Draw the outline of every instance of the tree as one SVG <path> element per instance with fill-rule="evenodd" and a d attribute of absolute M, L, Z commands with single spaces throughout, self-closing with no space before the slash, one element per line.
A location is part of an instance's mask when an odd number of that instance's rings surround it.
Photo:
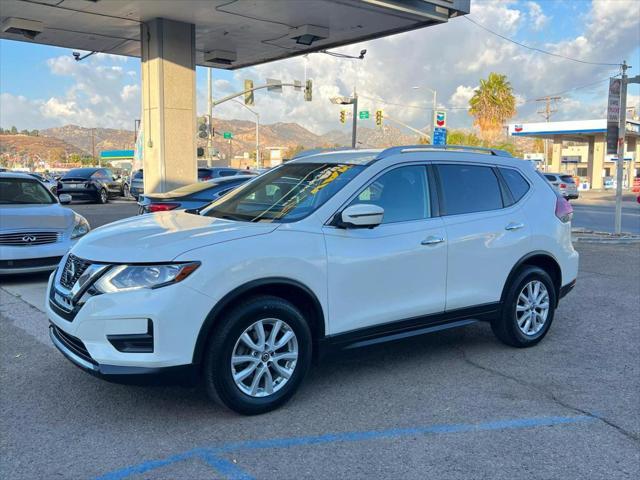
<path fill-rule="evenodd" d="M 12 126 L 10 132 L 12 134 L 17 134 L 18 132 L 17 128 L 14 126 Z"/>
<path fill-rule="evenodd" d="M 505 122 L 516 114 L 515 98 L 512 87 L 506 76 L 493 72 L 491 72 L 486 80 L 481 78 L 480 85 L 476 90 L 469 102 L 470 107 L 469 112 L 474 118 L 474 125 L 480 129 L 480 136 L 485 140 L 494 141 L 503 133 L 503 126 Z"/>
<path fill-rule="evenodd" d="M 295 146 L 289 147 L 285 150 L 283 158 L 288 160 L 293 158 L 296 155 L 301 152 L 305 150 L 305 147 L 301 145 L 297 145 Z"/>
<path fill-rule="evenodd" d="M 418 140 L 418 144 L 424 145 L 428 145 L 431 143 L 428 137 L 426 136 L 420 136 Z"/>

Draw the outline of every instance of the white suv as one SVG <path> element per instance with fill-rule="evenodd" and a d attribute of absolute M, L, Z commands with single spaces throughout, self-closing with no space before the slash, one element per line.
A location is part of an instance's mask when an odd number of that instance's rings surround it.
<path fill-rule="evenodd" d="M 196 372 L 213 398 L 232 409 L 247 415 L 275 409 L 293 395 L 309 368 L 312 358 L 327 348 L 362 346 L 486 320 L 501 341 L 520 348 L 535 345 L 548 332 L 559 300 L 575 285 L 579 258 L 571 243 L 571 207 L 528 163 L 501 151 L 420 146 L 373 150 L 311 151 L 259 176 L 199 212 L 166 212 L 127 219 L 96 229 L 78 242 L 50 278 L 48 309 L 51 339 L 69 360 L 93 374 L 112 379 L 141 378 L 143 374 Z"/>

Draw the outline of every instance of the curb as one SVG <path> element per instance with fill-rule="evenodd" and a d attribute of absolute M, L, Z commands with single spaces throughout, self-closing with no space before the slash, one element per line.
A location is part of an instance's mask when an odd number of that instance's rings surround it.
<path fill-rule="evenodd" d="M 601 232 L 584 229 L 576 229 L 572 229 L 572 241 L 575 242 L 595 244 L 612 244 L 617 245 L 640 244 L 640 235 L 637 235 L 628 233 L 614 234 L 607 232 Z"/>

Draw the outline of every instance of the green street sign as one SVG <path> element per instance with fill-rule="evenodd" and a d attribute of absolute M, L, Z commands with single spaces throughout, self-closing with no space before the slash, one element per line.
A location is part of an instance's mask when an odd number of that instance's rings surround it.
<path fill-rule="evenodd" d="M 223 138 L 226 139 L 232 139 L 233 137 L 233 136 L 231 132 L 223 132 Z"/>
<path fill-rule="evenodd" d="M 369 119 L 369 111 L 360 111 L 359 114 L 359 118 L 362 119 Z"/>

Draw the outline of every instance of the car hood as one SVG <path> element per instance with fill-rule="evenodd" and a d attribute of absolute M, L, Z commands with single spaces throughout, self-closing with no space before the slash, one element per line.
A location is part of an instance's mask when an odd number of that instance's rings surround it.
<path fill-rule="evenodd" d="M 170 261 L 186 251 L 205 246 L 272 232 L 279 225 L 272 223 L 261 223 L 239 222 L 181 212 L 158 212 L 129 218 L 109 224 L 94 230 L 81 239 L 72 250 L 73 255 L 92 261 L 120 263 L 161 262 Z"/>
<path fill-rule="evenodd" d="M 30 230 L 34 231 L 41 230 L 66 230 L 74 225 L 74 212 L 70 209 L 56 203 L 47 205 L 0 205 L 0 231 L 23 230 Z"/>

